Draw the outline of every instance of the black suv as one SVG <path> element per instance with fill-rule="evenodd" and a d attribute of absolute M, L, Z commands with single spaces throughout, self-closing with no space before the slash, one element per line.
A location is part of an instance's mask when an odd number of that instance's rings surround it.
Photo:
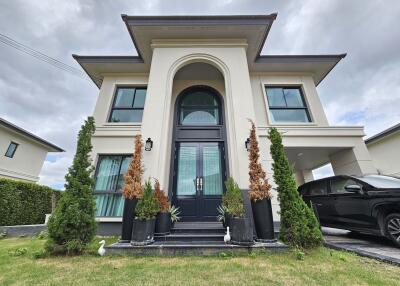
<path fill-rule="evenodd" d="M 345 229 L 352 231 L 384 236 L 390 239 L 400 248 L 400 179 L 386 176 L 376 175 L 362 176 L 364 177 L 342 176 L 336 176 L 313 181 L 306 183 L 299 187 L 299 191 L 304 200 L 313 208 L 322 226 Z"/>

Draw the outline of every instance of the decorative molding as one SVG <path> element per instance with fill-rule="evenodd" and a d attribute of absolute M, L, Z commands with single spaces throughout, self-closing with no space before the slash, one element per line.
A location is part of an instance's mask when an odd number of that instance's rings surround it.
<path fill-rule="evenodd" d="M 19 179 L 35 182 L 39 181 L 39 177 L 20 172 L 0 168 L 0 177 L 2 176 Z"/>

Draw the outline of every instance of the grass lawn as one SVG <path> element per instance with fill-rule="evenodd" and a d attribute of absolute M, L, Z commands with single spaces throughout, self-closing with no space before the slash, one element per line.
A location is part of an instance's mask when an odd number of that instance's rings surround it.
<path fill-rule="evenodd" d="M 95 256 L 98 238 L 93 243 L 91 249 L 84 256 L 70 257 L 55 257 L 40 259 L 33 259 L 32 253 L 42 248 L 44 240 L 28 238 L 12 238 L 0 240 L 0 285 L 153 285 L 326 285 L 400 285 L 400 267 L 395 266 L 343 252 L 321 248 L 308 252 L 303 261 L 296 260 L 295 256 L 292 252 L 281 254 L 259 254 L 250 256 L 228 257 L 102 257 Z M 15 257 L 15 249 L 26 248 L 26 253 Z M 107 238 L 109 243 L 116 238 Z"/>

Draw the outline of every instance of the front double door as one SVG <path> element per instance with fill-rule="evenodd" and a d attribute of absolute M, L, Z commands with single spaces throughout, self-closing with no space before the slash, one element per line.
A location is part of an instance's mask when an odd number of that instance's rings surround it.
<path fill-rule="evenodd" d="M 221 203 L 221 198 L 224 191 L 225 172 L 224 151 L 223 143 L 217 142 L 178 142 L 175 147 L 174 194 L 174 204 L 180 208 L 182 221 L 215 221 L 217 216 L 217 208 Z"/>

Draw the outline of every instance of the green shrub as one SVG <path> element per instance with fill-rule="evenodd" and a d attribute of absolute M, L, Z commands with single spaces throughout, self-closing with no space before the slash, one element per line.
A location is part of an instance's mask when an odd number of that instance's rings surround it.
<path fill-rule="evenodd" d="M 21 247 L 22 248 L 18 248 L 14 250 L 9 250 L 8 254 L 11 256 L 16 256 L 14 257 L 21 256 L 22 256 L 26 254 L 27 252 L 27 248 Z"/>
<path fill-rule="evenodd" d="M 245 214 L 243 200 L 240 188 L 239 187 L 232 177 L 229 177 L 225 183 L 226 187 L 226 192 L 223 196 L 222 199 L 222 203 L 226 210 L 229 215 L 240 218 L 244 217 L 244 212 Z"/>
<path fill-rule="evenodd" d="M 0 178 L 0 225 L 15 225 L 42 224 L 45 220 L 45 214 L 51 213 L 51 199 L 52 193 L 55 193 L 57 200 L 61 197 L 62 192 L 56 191 L 46 186 L 42 186 L 38 184 L 8 179 Z"/>
<path fill-rule="evenodd" d="M 285 154 L 281 136 L 276 128 L 270 128 L 268 136 L 272 143 L 270 149 L 271 155 L 274 162 L 272 164 L 274 175 L 273 175 L 277 188 L 281 219 L 280 226 L 280 239 L 292 247 L 306 248 L 318 246 L 322 243 L 322 236 L 317 218 L 314 213 L 301 198 L 298 192 L 295 180 L 293 176 L 293 171 Z"/>
<path fill-rule="evenodd" d="M 157 214 L 160 210 L 160 207 L 158 202 L 153 191 L 152 192 L 152 188 L 150 180 L 148 180 L 145 184 L 144 191 L 142 195 L 139 199 L 137 205 L 135 209 L 136 218 L 140 219 L 141 220 L 150 220 L 155 218 Z"/>
<path fill-rule="evenodd" d="M 95 203 L 92 188 L 94 181 L 91 175 L 93 170 L 91 165 L 90 154 L 92 149 L 91 138 L 95 130 L 94 119 L 90 116 L 85 122 L 78 135 L 78 140 L 76 153 L 72 164 L 66 176 L 65 192 L 48 222 L 48 232 L 49 238 L 46 244 L 46 249 L 54 253 L 58 253 L 60 248 L 69 254 L 77 254 L 82 252 L 93 238 L 96 230 L 95 213 Z"/>
<path fill-rule="evenodd" d="M 47 251 L 42 249 L 43 250 L 34 251 L 32 254 L 32 258 L 35 259 L 41 259 L 47 257 L 48 255 Z"/>

